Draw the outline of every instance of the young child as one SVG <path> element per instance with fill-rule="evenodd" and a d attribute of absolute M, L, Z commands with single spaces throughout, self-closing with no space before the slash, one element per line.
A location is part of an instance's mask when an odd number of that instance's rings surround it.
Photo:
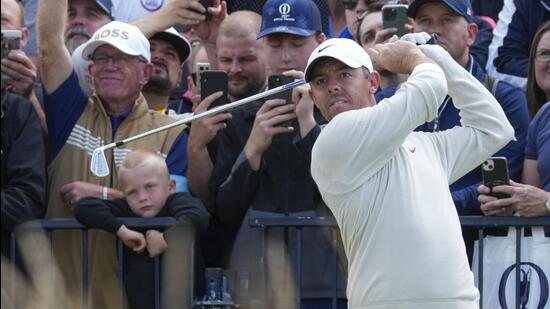
<path fill-rule="evenodd" d="M 195 228 L 195 235 L 199 235 L 207 228 L 209 216 L 205 208 L 199 200 L 184 192 L 175 193 L 175 181 L 169 179 L 169 173 L 164 159 L 155 153 L 144 150 L 136 150 L 128 154 L 118 172 L 118 188 L 124 192 L 125 199 L 106 200 L 95 198 L 85 198 L 78 202 L 75 208 L 75 216 L 81 223 L 90 228 L 102 229 L 117 235 L 130 250 L 124 249 L 124 283 L 130 308 L 154 308 L 154 257 L 163 253 L 168 248 L 163 233 L 152 229 L 145 231 L 134 230 L 126 227 L 118 217 L 175 217 L 180 224 L 191 225 Z M 149 255 L 143 254 L 146 249 Z"/>

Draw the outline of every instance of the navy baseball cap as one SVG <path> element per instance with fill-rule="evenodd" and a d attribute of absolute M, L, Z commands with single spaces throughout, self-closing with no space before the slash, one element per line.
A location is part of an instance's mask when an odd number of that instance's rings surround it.
<path fill-rule="evenodd" d="M 95 2 L 99 8 L 103 11 L 113 20 L 112 12 L 112 8 L 113 4 L 112 4 L 111 0 L 96 0 Z"/>
<path fill-rule="evenodd" d="M 306 37 L 322 31 L 322 26 L 320 13 L 316 4 L 310 0 L 267 0 L 263 7 L 261 28 L 257 38 L 258 39 L 270 34 L 277 33 L 286 33 Z"/>
<path fill-rule="evenodd" d="M 472 9 L 470 0 L 414 0 L 407 10 L 407 15 L 412 18 L 416 18 L 417 10 L 423 5 L 427 3 L 434 2 L 442 2 L 450 8 L 459 15 L 464 17 L 468 22 L 472 22 Z"/>

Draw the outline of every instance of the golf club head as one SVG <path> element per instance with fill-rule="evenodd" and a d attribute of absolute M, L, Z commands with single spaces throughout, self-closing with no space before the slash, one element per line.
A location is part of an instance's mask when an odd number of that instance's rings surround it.
<path fill-rule="evenodd" d="M 104 177 L 108 175 L 110 173 L 108 165 L 106 159 L 103 147 L 100 147 L 93 150 L 90 166 L 90 169 L 93 174 L 98 177 Z"/>

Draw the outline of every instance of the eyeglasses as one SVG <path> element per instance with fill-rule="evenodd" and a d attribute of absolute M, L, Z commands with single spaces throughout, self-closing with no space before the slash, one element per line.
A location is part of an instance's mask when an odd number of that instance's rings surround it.
<path fill-rule="evenodd" d="M 90 60 L 92 60 L 94 64 L 99 65 L 106 65 L 111 59 L 113 64 L 117 65 L 118 64 L 126 64 L 133 60 L 133 59 L 137 59 L 141 62 L 147 62 L 146 60 L 141 57 L 134 56 L 125 54 L 120 54 L 109 56 L 110 55 L 100 54 L 95 54 L 90 56 Z"/>
<path fill-rule="evenodd" d="M 538 51 L 537 51 L 535 55 L 535 59 L 538 61 L 542 62 L 546 62 L 550 61 L 550 50 L 548 49 L 542 49 Z"/>

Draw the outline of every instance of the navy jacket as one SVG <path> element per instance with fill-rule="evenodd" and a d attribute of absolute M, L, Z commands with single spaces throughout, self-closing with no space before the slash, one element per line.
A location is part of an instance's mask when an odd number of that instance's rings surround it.
<path fill-rule="evenodd" d="M 523 88 L 526 82 L 530 47 L 535 33 L 544 22 L 550 20 L 550 0 L 513 0 L 514 7 L 506 8 L 510 5 L 506 3 L 500 14 L 498 23 L 494 33 L 494 37 L 490 47 L 490 57 L 486 72 L 500 79 L 505 80 L 519 87 Z M 505 23 L 510 20 L 509 24 Z"/>
<path fill-rule="evenodd" d="M 43 216 L 45 208 L 45 186 L 46 182 L 45 169 L 45 152 L 42 131 L 39 120 L 30 102 L 21 96 L 2 91 L 1 98 L 2 117 L 1 122 L 1 143 L 2 147 L 1 162 L 1 219 L 2 227 L 13 227 L 25 221 Z"/>
<path fill-rule="evenodd" d="M 510 178 L 516 181 L 520 181 L 524 156 L 524 150 L 527 131 L 528 130 L 529 118 L 526 99 L 523 91 L 503 81 L 499 81 L 497 87 L 495 97 L 502 107 L 508 119 L 514 128 L 516 141 L 512 141 L 501 150 L 494 155 L 497 156 L 503 156 L 508 159 Z M 459 215 L 482 215 L 477 198 L 478 197 L 477 188 L 482 180 L 481 169 L 474 169 L 450 185 L 453 199 Z M 460 116 L 458 111 L 454 106 L 451 98 L 447 96 L 444 103 L 439 107 L 438 130 L 444 130 L 449 129 L 455 126 L 460 126 Z M 467 68 L 480 82 L 483 82 L 486 74 L 480 66 L 471 56 Z M 418 131 L 434 131 L 434 121 L 423 125 L 416 129 Z"/>

